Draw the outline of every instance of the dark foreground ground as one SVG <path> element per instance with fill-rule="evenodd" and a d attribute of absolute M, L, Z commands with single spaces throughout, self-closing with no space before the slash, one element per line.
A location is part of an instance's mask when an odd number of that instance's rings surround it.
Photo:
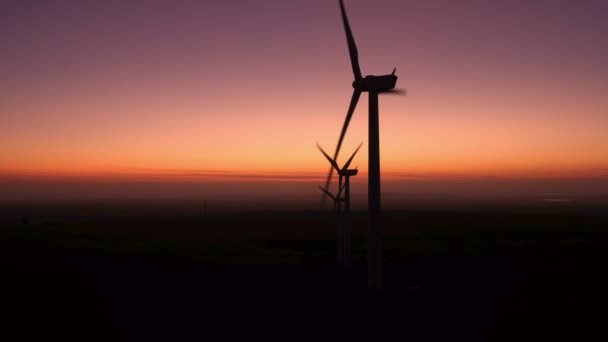
<path fill-rule="evenodd" d="M 322 212 L 266 213 L 147 220 L 133 217 L 71 222 L 6 222 L 1 226 L 0 244 L 2 335 L 15 334 L 22 339 L 37 337 L 47 340 L 214 340 L 220 338 L 268 339 L 382 337 L 386 340 L 552 340 L 606 340 L 608 333 L 605 329 L 607 301 L 608 217 L 600 213 L 440 212 L 386 212 L 383 219 L 385 250 L 385 290 L 378 292 L 365 289 L 366 215 L 354 214 L 354 269 L 346 273 L 335 264 L 335 233 L 333 216 Z"/>

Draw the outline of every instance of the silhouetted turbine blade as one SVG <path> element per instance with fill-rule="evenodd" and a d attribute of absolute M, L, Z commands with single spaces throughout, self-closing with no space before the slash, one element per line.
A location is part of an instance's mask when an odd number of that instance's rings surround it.
<path fill-rule="evenodd" d="M 322 192 L 333 200 L 335 201 L 336 199 L 336 197 L 328 191 L 320 186 L 319 187 L 319 188 Z"/>
<path fill-rule="evenodd" d="M 338 155 L 346 132 L 360 97 L 362 91 L 355 90 L 353 93 L 350 104 L 340 136 L 336 148 L 333 160 L 337 160 Z M 333 173 L 334 169 L 332 165 L 329 170 L 325 186 L 325 189 L 329 189 L 329 187 Z M 321 198 L 321 204 L 324 205 L 324 197 Z"/>
<path fill-rule="evenodd" d="M 352 67 L 355 79 L 361 79 L 362 75 L 359 64 L 358 57 L 358 53 L 355 41 L 352 33 L 347 15 L 345 10 L 344 5 L 342 0 L 340 0 L 340 5 L 344 27 L 346 35 L 349 51 Z"/>
<path fill-rule="evenodd" d="M 345 185 L 342 185 L 339 190 L 338 194 L 337 194 L 336 198 L 340 198 L 340 194 L 341 196 L 343 189 L 344 191 Z"/>
<path fill-rule="evenodd" d="M 381 94 L 398 95 L 406 95 L 406 90 L 404 89 L 390 89 L 392 90 L 382 91 Z"/>
<path fill-rule="evenodd" d="M 337 159 L 342 143 L 351 120 L 355 110 L 361 94 L 361 91 L 355 90 L 353 93 L 347 114 L 343 125 L 336 149 L 335 154 L 333 160 Z"/>
<path fill-rule="evenodd" d="M 333 166 L 330 166 L 328 173 L 328 177 L 326 181 L 325 188 L 328 189 L 331 181 L 332 175 L 334 169 Z M 321 207 L 323 207 L 325 206 L 325 202 L 326 196 L 321 195 Z"/>
<path fill-rule="evenodd" d="M 349 159 L 344 165 L 342 169 L 344 170 L 348 169 L 348 168 L 352 161 L 355 156 L 361 147 L 362 147 L 363 143 L 360 143 L 360 144 L 354 152 Z"/>
<path fill-rule="evenodd" d="M 340 172 L 340 169 L 336 161 L 329 156 L 322 148 L 318 143 L 316 146 L 326 158 L 334 168 L 337 172 Z"/>

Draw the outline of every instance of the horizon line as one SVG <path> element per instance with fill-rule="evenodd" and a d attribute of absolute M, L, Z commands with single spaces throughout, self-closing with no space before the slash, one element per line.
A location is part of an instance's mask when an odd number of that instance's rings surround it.
<path fill-rule="evenodd" d="M 214 182 L 231 181 L 289 182 L 323 182 L 326 176 L 325 171 L 306 171 L 268 170 L 264 171 L 258 170 L 247 171 L 235 170 L 199 169 L 155 168 L 118 168 L 105 171 L 79 170 L 43 170 L 39 171 L 10 169 L 0 169 L 0 181 L 5 180 L 39 181 L 66 180 L 130 181 L 210 181 Z M 608 168 L 588 168 L 584 169 L 537 170 L 531 171 L 477 172 L 473 171 L 449 172 L 442 171 L 414 172 L 392 171 L 382 172 L 387 181 L 454 181 L 463 180 L 468 181 L 499 180 L 582 179 L 608 179 Z M 357 183 L 365 181 L 367 177 L 367 170 L 359 170 L 359 176 L 351 180 Z"/>

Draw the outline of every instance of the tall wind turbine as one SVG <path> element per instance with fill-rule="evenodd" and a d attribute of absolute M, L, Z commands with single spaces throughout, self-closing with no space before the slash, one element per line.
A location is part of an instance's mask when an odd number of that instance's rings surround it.
<path fill-rule="evenodd" d="M 352 268 L 352 252 L 351 229 L 350 206 L 350 177 L 358 175 L 358 170 L 348 168 L 357 153 L 363 144 L 361 143 L 341 169 L 337 162 L 333 159 L 317 144 L 318 149 L 319 149 L 339 175 L 340 185 L 340 189 L 342 189 L 342 181 L 344 178 L 344 184 L 343 186 L 345 194 L 343 199 L 344 205 L 344 219 L 342 221 L 344 229 L 343 237 L 344 267 L 348 269 Z M 322 187 L 323 191 L 325 191 Z"/>
<path fill-rule="evenodd" d="M 329 191 L 320 186 L 319 188 L 325 195 L 333 200 L 334 204 L 334 209 L 336 210 L 337 222 L 338 229 L 337 232 L 337 243 L 336 247 L 337 254 L 336 258 L 338 263 L 341 264 L 344 262 L 344 243 L 343 220 L 341 207 L 341 203 L 344 202 L 344 198 L 340 197 L 343 190 L 343 186 L 340 186 L 338 193 L 335 195 Z"/>
<path fill-rule="evenodd" d="M 399 90 L 395 90 L 397 79 L 395 73 L 396 67 L 391 74 L 378 76 L 370 75 L 363 78 L 358 60 L 358 52 L 342 0 L 339 1 L 354 77 L 352 85 L 354 89 L 350 104 L 338 142 L 333 159 L 337 159 L 345 134 L 359 99 L 362 92 L 367 92 L 369 99 L 369 113 L 368 132 L 369 136 L 368 151 L 368 200 L 369 222 L 368 253 L 368 286 L 377 289 L 382 288 L 382 260 L 380 214 L 380 167 L 379 144 L 379 122 L 378 95 L 386 93 L 403 93 Z M 333 166 L 329 171 L 325 188 L 329 187 L 333 170 Z"/>

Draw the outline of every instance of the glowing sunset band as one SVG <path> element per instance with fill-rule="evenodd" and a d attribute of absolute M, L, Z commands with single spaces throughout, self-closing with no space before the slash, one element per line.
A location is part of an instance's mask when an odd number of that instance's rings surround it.
<path fill-rule="evenodd" d="M 0 170 L 0 180 L 8 180 L 32 182 L 40 181 L 51 182 L 77 182 L 81 181 L 90 182 L 105 182 L 122 181 L 145 182 L 242 182 L 301 182 L 320 183 L 324 181 L 326 176 L 323 171 L 313 172 L 288 172 L 284 171 L 262 172 L 246 172 L 219 170 L 168 170 L 164 169 L 128 170 L 98 171 L 76 171 L 72 172 L 60 171 L 46 171 L 34 172 L 30 171 Z M 475 173 L 469 172 L 404 172 L 396 171 L 383 173 L 384 180 L 392 182 L 407 181 L 451 181 L 500 180 L 514 180 L 521 179 L 525 180 L 542 179 L 608 179 L 608 169 L 599 168 L 586 170 L 554 170 L 538 171 L 525 170 L 518 172 Z M 366 170 L 361 170 L 358 176 L 351 180 L 356 183 L 365 182 Z"/>

